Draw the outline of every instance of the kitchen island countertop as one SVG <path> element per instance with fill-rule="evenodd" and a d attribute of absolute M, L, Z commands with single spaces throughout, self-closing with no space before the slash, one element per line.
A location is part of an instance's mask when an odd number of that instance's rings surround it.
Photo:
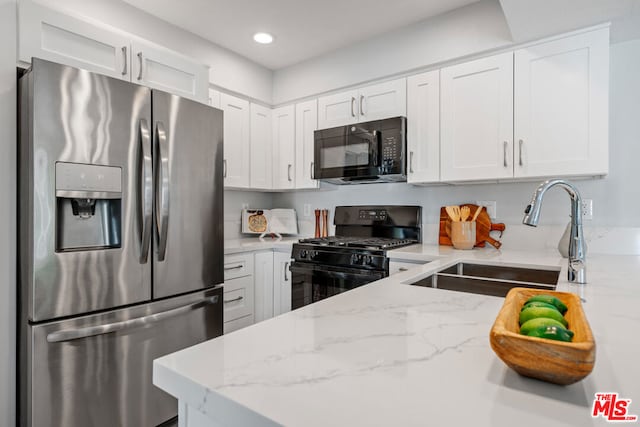
<path fill-rule="evenodd" d="M 462 251 L 430 245 L 416 245 L 389 252 L 390 258 L 431 262 L 367 285 L 156 360 L 154 364 L 154 383 L 180 400 L 181 426 L 283 425 L 292 426 L 414 426 L 434 425 L 521 426 L 608 425 L 603 418 L 590 417 L 595 392 L 617 392 L 621 398 L 632 399 L 629 414 L 640 414 L 640 256 L 593 255 L 587 258 L 587 286 L 572 285 L 566 281 L 566 260 L 551 252 L 499 251 L 490 248 Z M 585 299 L 584 308 L 596 340 L 597 353 L 594 371 L 582 381 L 569 386 L 558 386 L 520 376 L 508 368 L 490 349 L 489 331 L 504 300 L 500 298 L 406 285 L 461 260 L 502 264 L 561 267 L 558 290 L 578 293 Z"/>

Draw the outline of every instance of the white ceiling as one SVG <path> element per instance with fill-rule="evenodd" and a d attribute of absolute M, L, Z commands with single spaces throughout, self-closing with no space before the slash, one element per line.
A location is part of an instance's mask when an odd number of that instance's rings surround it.
<path fill-rule="evenodd" d="M 128 3 L 157 17 L 240 54 L 270 69 L 282 68 L 394 29 L 400 28 L 478 1 L 474 0 L 253 0 L 192 0 L 170 1 L 144 0 L 123 0 Z M 252 40 L 253 33 L 261 31 L 274 34 L 275 40 L 272 45 L 259 45 Z"/>

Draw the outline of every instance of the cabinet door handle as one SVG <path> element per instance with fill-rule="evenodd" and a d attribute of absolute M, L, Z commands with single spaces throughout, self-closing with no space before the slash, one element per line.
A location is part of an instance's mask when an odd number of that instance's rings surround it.
<path fill-rule="evenodd" d="M 138 72 L 137 80 L 142 80 L 143 72 L 143 61 L 142 52 L 138 52 L 137 56 L 139 61 L 139 74 Z"/>
<path fill-rule="evenodd" d="M 223 161 L 223 178 L 226 178 L 227 176 L 227 161 L 225 158 Z"/>
<path fill-rule="evenodd" d="M 123 76 L 127 74 L 128 64 L 127 52 L 127 48 L 128 47 L 124 46 L 120 49 L 122 50 L 123 60 L 123 68 L 121 73 Z"/>
<path fill-rule="evenodd" d="M 523 142 L 524 142 L 521 138 L 519 141 L 519 166 L 523 166 L 523 160 L 522 156 Z"/>
<path fill-rule="evenodd" d="M 287 275 L 288 265 L 289 267 L 289 262 L 285 262 L 284 267 L 284 280 L 285 282 L 289 281 L 289 279 Z"/>
<path fill-rule="evenodd" d="M 505 141 L 503 143 L 503 165 L 504 167 L 508 167 L 507 158 L 507 147 L 508 143 L 509 142 Z"/>
<path fill-rule="evenodd" d="M 365 98 L 364 95 L 361 95 L 360 98 L 360 115 L 364 116 L 365 115 L 364 108 L 364 102 Z"/>
<path fill-rule="evenodd" d="M 414 173 L 413 166 L 413 159 L 414 153 L 415 152 L 411 151 L 410 152 L 409 169 L 410 173 Z"/>
<path fill-rule="evenodd" d="M 290 182 L 292 181 L 291 173 L 292 165 L 290 164 L 288 164 L 287 175 L 289 183 Z"/>
<path fill-rule="evenodd" d="M 314 162 L 311 162 L 310 165 L 310 177 L 312 180 L 315 179 L 314 176 Z"/>
<path fill-rule="evenodd" d="M 224 303 L 225 304 L 242 300 L 243 298 L 243 296 L 239 296 L 237 297 L 229 300 L 225 300 L 223 301 Z"/>
<path fill-rule="evenodd" d="M 356 101 L 356 99 L 357 98 L 353 97 L 351 99 L 351 113 L 352 117 L 356 117 L 356 114 L 354 109 L 354 105 Z"/>
<path fill-rule="evenodd" d="M 234 270 L 239 269 L 243 267 L 243 264 L 239 264 L 231 267 L 224 267 L 224 271 Z"/>

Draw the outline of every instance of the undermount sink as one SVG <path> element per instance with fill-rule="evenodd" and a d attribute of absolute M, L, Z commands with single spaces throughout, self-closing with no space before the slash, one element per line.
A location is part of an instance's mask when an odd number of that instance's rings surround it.
<path fill-rule="evenodd" d="M 507 294 L 510 289 L 516 287 L 522 287 L 549 290 L 555 290 L 558 280 L 560 271 L 560 267 L 547 269 L 539 268 L 515 267 L 467 263 L 458 263 L 434 274 L 411 284 L 411 285 L 464 292 L 503 297 Z"/>

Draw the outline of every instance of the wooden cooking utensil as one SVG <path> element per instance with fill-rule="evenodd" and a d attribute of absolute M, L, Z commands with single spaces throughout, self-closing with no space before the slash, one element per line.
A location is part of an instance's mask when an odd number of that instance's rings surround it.
<path fill-rule="evenodd" d="M 467 206 L 463 206 L 460 208 L 461 220 L 463 222 L 467 220 L 467 219 L 470 215 L 470 208 Z"/>
<path fill-rule="evenodd" d="M 477 218 L 482 210 L 483 209 L 476 209 L 476 211 L 471 221 L 476 221 L 477 219 Z"/>
<path fill-rule="evenodd" d="M 451 220 L 454 221 L 458 221 L 460 220 L 459 215 L 454 208 L 456 207 L 454 206 L 446 206 L 445 208 L 446 212 Z"/>

